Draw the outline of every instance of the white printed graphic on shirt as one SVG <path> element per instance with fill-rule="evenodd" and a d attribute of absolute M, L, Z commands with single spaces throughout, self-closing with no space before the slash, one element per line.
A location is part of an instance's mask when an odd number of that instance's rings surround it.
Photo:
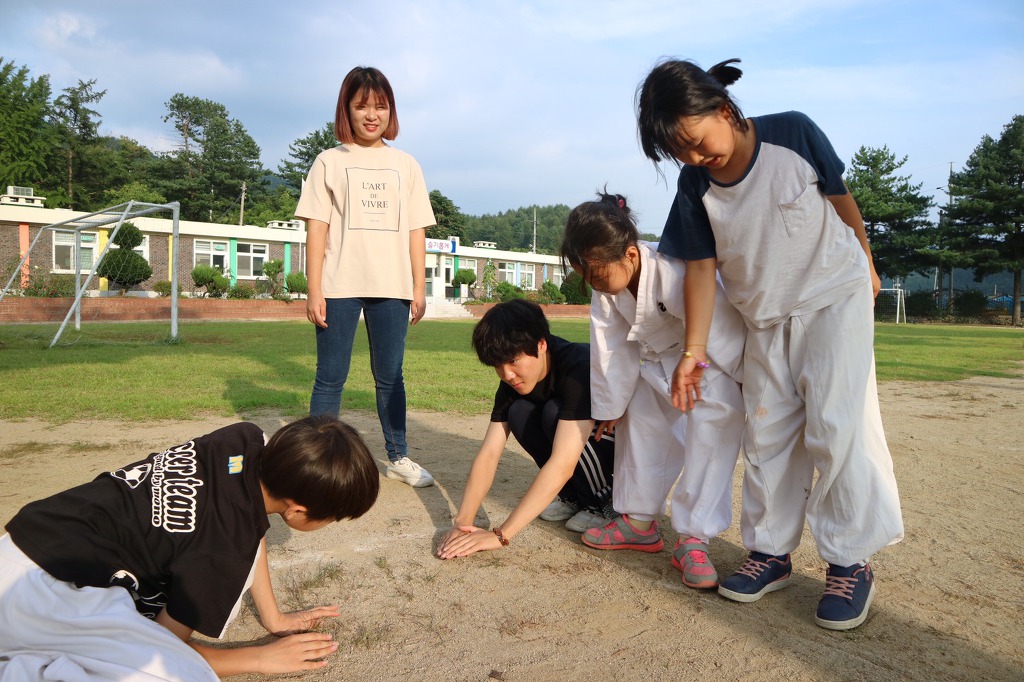
<path fill-rule="evenodd" d="M 189 533 L 194 531 L 196 527 L 197 510 L 196 497 L 198 490 L 203 484 L 202 480 L 196 477 L 197 467 L 194 441 L 190 441 L 154 456 L 151 484 L 152 496 L 151 522 L 154 527 L 161 527 L 169 533 Z"/>
<path fill-rule="evenodd" d="M 165 594 L 159 591 L 151 595 L 140 595 L 140 584 L 136 576 L 128 570 L 123 569 L 117 571 L 111 576 L 109 584 L 127 589 L 141 614 L 152 620 L 166 606 L 167 598 Z"/>
<path fill-rule="evenodd" d="M 400 187 L 398 171 L 390 169 L 347 168 L 348 186 L 348 203 L 349 229 L 399 231 L 399 196 Z"/>
<path fill-rule="evenodd" d="M 125 482 L 131 489 L 135 489 L 142 483 L 149 474 L 152 468 L 150 464 L 146 463 L 142 463 L 131 467 L 120 469 L 111 473 L 112 476 Z"/>

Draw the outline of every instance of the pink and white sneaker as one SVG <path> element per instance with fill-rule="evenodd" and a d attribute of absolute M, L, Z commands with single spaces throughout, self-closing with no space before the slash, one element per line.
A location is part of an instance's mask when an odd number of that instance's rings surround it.
<path fill-rule="evenodd" d="M 672 565 L 682 573 L 682 581 L 684 585 L 697 589 L 709 589 L 717 587 L 719 583 L 719 577 L 709 557 L 709 548 L 706 542 L 698 538 L 690 537 L 685 540 L 679 538 L 674 549 L 671 561 Z"/>

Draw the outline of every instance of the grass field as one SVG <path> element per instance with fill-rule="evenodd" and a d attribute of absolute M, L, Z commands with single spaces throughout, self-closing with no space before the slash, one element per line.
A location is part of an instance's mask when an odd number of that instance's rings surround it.
<path fill-rule="evenodd" d="M 157 419 L 186 419 L 205 414 L 244 415 L 260 409 L 298 416 L 306 412 L 315 366 L 314 334 L 308 322 L 209 322 L 183 324 L 178 342 L 139 340 L 167 337 L 167 323 L 85 324 L 82 332 L 66 333 L 59 347 L 47 348 L 55 328 L 48 325 L 0 325 L 0 419 L 36 418 L 54 422 L 93 418 L 140 420 Z M 1005 377 L 1019 376 L 1024 358 L 1024 331 L 1011 328 L 927 325 L 877 325 L 876 352 L 879 381 L 950 381 L 978 375 Z M 405 371 L 409 409 L 474 414 L 489 410 L 496 382 L 494 371 L 480 365 L 469 343 L 474 321 L 429 320 L 409 329 Z M 375 405 L 365 334 L 359 331 L 342 409 L 373 410 Z M 553 319 L 552 333 L 577 342 L 589 339 L 588 319 Z"/>

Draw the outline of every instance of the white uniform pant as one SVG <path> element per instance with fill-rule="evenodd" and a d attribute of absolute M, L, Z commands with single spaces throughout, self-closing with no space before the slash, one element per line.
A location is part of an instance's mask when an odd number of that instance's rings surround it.
<path fill-rule="evenodd" d="M 128 592 L 121 587 L 101 588 L 91 587 L 81 588 L 53 578 L 18 549 L 8 535 L 0 536 L 0 682 L 25 682 L 29 680 L 59 680 L 63 682 L 217 682 L 218 677 L 199 654 L 168 630 L 138 613 Z"/>
<path fill-rule="evenodd" d="M 713 365 L 705 372 L 702 392 L 704 400 L 688 415 L 677 410 L 671 403 L 669 381 L 660 362 L 645 361 L 635 390 L 623 418 L 616 426 L 613 505 L 617 512 L 651 518 L 663 514 L 667 495 L 679 478 L 671 503 L 672 528 L 685 537 L 713 538 L 726 529 L 732 520 L 732 479 L 743 435 L 742 397 L 735 381 Z"/>
<path fill-rule="evenodd" d="M 903 538 L 903 524 L 891 457 L 885 440 L 877 396 L 873 348 L 874 326 L 870 288 L 865 288 L 821 310 L 792 318 L 769 329 L 748 333 L 745 354 L 743 395 L 748 415 L 743 492 L 742 536 L 746 549 L 774 555 L 788 554 L 799 546 L 805 516 L 822 557 L 829 563 L 845 566 L 868 559 L 876 551 Z M 819 478 L 811 489 L 815 469 Z"/>

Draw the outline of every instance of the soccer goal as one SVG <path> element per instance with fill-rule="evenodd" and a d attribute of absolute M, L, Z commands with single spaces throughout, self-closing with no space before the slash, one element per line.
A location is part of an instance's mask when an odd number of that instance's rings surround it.
<path fill-rule="evenodd" d="M 156 204 L 130 201 L 40 228 L 0 294 L 0 303 L 9 295 L 33 295 L 32 286 L 54 286 L 51 280 L 42 285 L 33 281 L 33 262 L 53 263 L 68 274 L 63 276 L 71 280 L 65 296 L 74 298 L 49 346 L 56 345 L 72 318 L 75 330 L 81 330 L 83 298 L 95 293 L 89 289 L 95 277 L 104 277 L 111 282 L 132 282 L 131 270 L 138 267 L 139 258 L 131 258 L 134 246 L 123 238 L 133 229 L 125 225 L 132 219 L 170 211 L 172 219 L 171 245 L 170 338 L 176 341 L 178 334 L 178 299 L 179 203 Z M 97 254 L 96 233 L 101 230 L 107 238 Z M 43 293 L 52 296 L 54 292 Z M 48 265 L 44 270 L 50 272 Z"/>
<path fill-rule="evenodd" d="M 874 312 L 876 322 L 901 323 L 906 323 L 905 290 L 900 288 L 895 288 L 891 289 L 881 289 L 875 301 Z"/>

